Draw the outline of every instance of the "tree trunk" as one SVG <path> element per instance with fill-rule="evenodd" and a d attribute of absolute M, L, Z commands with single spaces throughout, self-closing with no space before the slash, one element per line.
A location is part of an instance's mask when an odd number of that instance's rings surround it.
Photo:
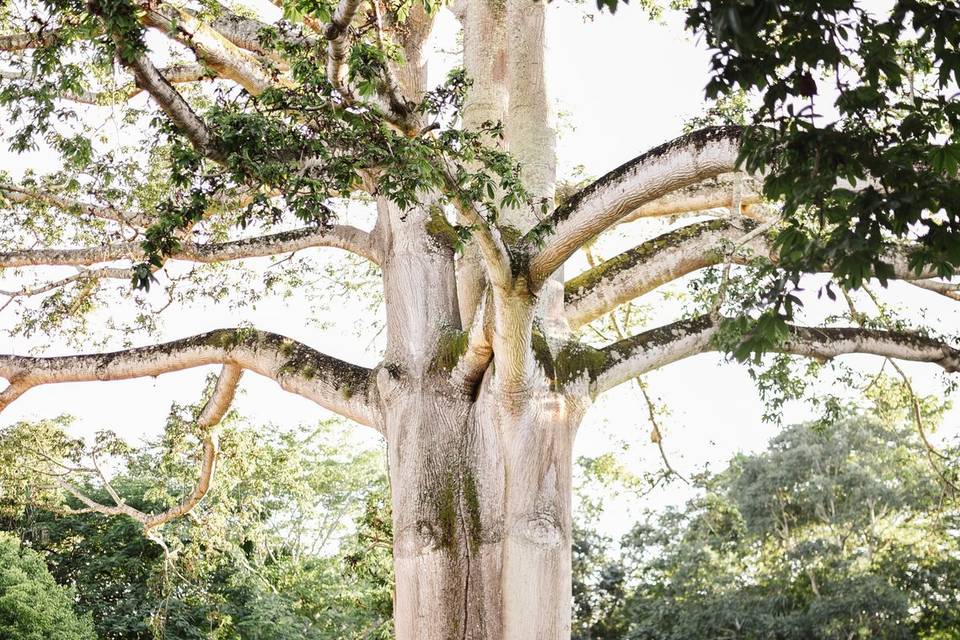
<path fill-rule="evenodd" d="M 487 379 L 475 402 L 422 389 L 386 398 L 386 424 L 393 506 L 397 592 L 395 616 L 397 640 L 441 640 L 465 638 L 477 640 L 569 638 L 571 585 L 571 412 L 565 399 L 543 387 L 512 404 L 495 395 Z"/>

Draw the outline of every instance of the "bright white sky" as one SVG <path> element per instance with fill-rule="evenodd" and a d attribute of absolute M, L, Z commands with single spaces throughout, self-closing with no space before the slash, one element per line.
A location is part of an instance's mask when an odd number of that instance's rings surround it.
<path fill-rule="evenodd" d="M 592 0 L 579 7 L 556 1 L 551 7 L 551 77 L 563 124 L 560 148 L 562 173 L 569 176 L 575 166 L 582 164 L 587 175 L 598 176 L 647 149 L 680 134 L 684 120 L 702 111 L 702 88 L 707 78 L 707 53 L 682 30 L 682 17 L 666 14 L 664 24 L 652 23 L 638 7 L 623 6 L 615 16 L 594 14 Z M 672 365 L 648 376 L 652 392 L 670 407 L 671 415 L 664 419 L 665 447 L 675 468 L 687 475 L 708 465 L 719 470 L 734 452 L 760 450 L 777 429 L 761 422 L 762 405 L 744 368 L 711 354 Z M 77 428 L 82 434 L 109 427 L 133 442 L 159 431 L 172 401 L 194 402 L 207 369 L 133 381 L 60 385 L 33 389 L 0 415 L 0 425 L 68 413 L 79 417 Z M 622 461 L 639 471 L 656 469 L 660 463 L 656 448 L 650 441 L 645 407 L 634 388 L 626 386 L 602 398 L 589 414 L 580 432 L 575 455 L 592 455 L 617 450 Z M 375 364 L 375 352 L 364 350 L 371 338 L 356 339 L 351 331 L 358 309 L 344 308 L 327 331 L 304 325 L 296 303 L 273 300 L 244 312 L 244 320 L 260 328 L 293 336 L 335 356 L 367 365 Z M 310 423 L 330 415 L 310 402 L 282 391 L 271 382 L 248 373 L 237 408 L 255 419 L 282 424 Z M 170 339 L 238 323 L 235 313 L 211 305 L 188 311 L 166 321 L 164 336 Z M 624 499 L 604 519 L 601 526 L 613 536 L 623 532 L 639 509 L 675 502 L 686 492 L 676 483 L 640 501 Z M 902 285 L 894 293 L 911 308 L 930 307 L 929 317 L 947 329 L 958 327 L 956 312 L 946 300 Z M 936 392 L 938 371 L 933 366 L 908 366 L 920 391 Z M 456 27 L 451 14 L 443 13 L 435 33 L 438 46 L 451 50 Z M 602 249 L 608 256 L 643 237 L 634 233 L 617 235 Z M 0 352 L 24 353 L 31 346 L 0 335 Z M 2 152 L 0 169 L 13 170 L 23 165 L 23 160 Z M 803 407 L 787 407 L 784 423 L 809 417 Z M 846 361 L 877 368 L 878 360 L 855 356 Z M 958 413 L 952 412 L 942 433 L 956 432 Z M 568 274 L 585 268 L 579 256 L 568 265 Z M 9 327 L 13 319 L 0 314 L 0 327 Z M 441 80 L 447 68 L 437 68 L 433 80 Z M 813 306 L 819 314 L 841 311 Z M 656 228 L 647 227 L 638 232 L 649 236 Z M 369 441 L 375 444 L 379 437 L 370 430 Z M 662 312 L 658 324 L 672 319 Z M 54 348 L 48 354 L 67 351 Z"/>

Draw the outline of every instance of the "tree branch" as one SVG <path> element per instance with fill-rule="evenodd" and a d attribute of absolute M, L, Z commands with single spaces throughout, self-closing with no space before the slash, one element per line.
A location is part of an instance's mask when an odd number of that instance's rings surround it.
<path fill-rule="evenodd" d="M 163 76 L 145 53 L 128 64 L 134 76 L 136 85 L 149 93 L 154 100 L 199 152 L 218 161 L 223 161 L 223 154 L 212 144 L 213 140 L 205 122 L 197 115 L 183 97 Z"/>
<path fill-rule="evenodd" d="M 468 345 L 451 373 L 451 379 L 454 386 L 465 392 L 471 392 L 476 388 L 493 357 L 492 343 L 493 339 L 492 334 L 494 319 L 492 293 L 488 289 L 482 296 L 480 303 L 466 337 Z"/>
<path fill-rule="evenodd" d="M 146 217 L 117 210 L 111 206 L 99 205 L 86 202 L 41 189 L 9 183 L 0 183 L 0 201 L 4 200 L 15 203 L 22 204 L 33 202 L 41 202 L 57 208 L 63 211 L 85 215 L 116 222 L 132 227 L 147 227 L 151 222 Z"/>
<path fill-rule="evenodd" d="M 6 52 L 23 51 L 29 49 L 47 46 L 55 42 L 59 34 L 57 29 L 51 29 L 36 33 L 17 33 L 4 35 L 0 35 L 0 51 Z"/>
<path fill-rule="evenodd" d="M 225 365 L 222 369 L 213 392 L 201 411 L 196 424 L 203 435 L 202 444 L 202 455 L 197 483 L 192 491 L 178 505 L 161 513 L 149 516 L 144 523 L 144 528 L 148 530 L 190 512 L 207 494 L 212 484 L 220 450 L 218 426 L 234 399 L 238 383 L 242 374 L 242 369 L 234 365 Z"/>
<path fill-rule="evenodd" d="M 903 360 L 934 363 L 951 373 L 960 372 L 960 350 L 942 341 L 907 332 L 873 330 L 856 327 L 813 327 L 789 326 L 789 339 L 772 348 L 773 352 L 799 355 L 824 360 L 847 354 L 868 354 Z M 601 393 L 646 372 L 700 353 L 719 350 L 714 340 L 720 327 L 708 315 L 696 318 L 683 320 L 629 337 L 599 350 L 603 363 L 591 376 L 592 382 L 591 391 L 595 394 Z"/>
<path fill-rule="evenodd" d="M 200 413 L 197 424 L 202 434 L 202 453 L 197 482 L 191 492 L 175 506 L 157 514 L 148 514 L 128 505 L 113 487 L 98 463 L 95 452 L 91 454 L 95 471 L 115 505 L 109 506 L 93 500 L 61 475 L 55 475 L 54 480 L 59 486 L 85 505 L 84 513 L 93 512 L 108 516 L 125 515 L 140 523 L 146 532 L 190 512 L 207 494 L 212 484 L 219 452 L 219 435 L 217 427 L 233 401 L 242 370 L 234 365 L 224 365 L 212 393 Z"/>
<path fill-rule="evenodd" d="M 268 68 L 255 56 L 237 46 L 215 29 L 201 21 L 185 10 L 179 10 L 169 5 L 159 5 L 158 9 L 149 9 L 145 11 L 143 20 L 145 25 L 156 29 L 191 49 L 203 62 L 221 77 L 234 81 L 253 95 L 258 95 L 274 84 L 275 78 Z"/>
<path fill-rule="evenodd" d="M 619 223 L 629 223 L 643 218 L 673 216 L 686 213 L 692 213 L 720 209 L 734 209 L 734 183 L 728 176 L 719 176 L 668 194 L 639 207 L 621 219 Z M 763 199 L 755 185 L 746 185 L 749 187 L 740 194 L 741 212 L 731 211 L 731 215 L 743 215 L 752 219 L 759 217 L 755 205 L 761 203 Z"/>
<path fill-rule="evenodd" d="M 722 219 L 685 226 L 645 242 L 582 273 L 567 282 L 565 286 L 566 316 L 572 327 L 581 326 L 611 311 L 619 305 L 649 292 L 662 285 L 700 269 L 724 263 L 745 264 L 759 256 L 776 264 L 778 258 L 769 239 L 763 235 L 749 236 L 760 227 L 754 222 L 744 219 L 734 220 Z M 929 280 L 913 280 L 930 274 L 918 274 L 909 267 L 908 257 L 910 248 L 906 246 L 886 253 L 885 260 L 893 269 L 894 277 L 909 281 L 925 288 L 933 288 Z M 733 253 L 728 250 L 746 237 L 747 241 Z"/>
<path fill-rule="evenodd" d="M 353 94 L 346 77 L 346 68 L 344 64 L 349 49 L 350 39 L 350 25 L 358 10 L 362 0 L 340 0 L 336 10 L 325 30 L 324 37 L 328 40 L 326 69 L 328 81 L 346 98 L 353 99 Z"/>
<path fill-rule="evenodd" d="M 923 278 L 925 279 L 909 280 L 908 283 L 919 288 L 936 293 L 956 301 L 960 301 L 960 284 L 952 282 L 939 280 L 934 278 Z"/>
<path fill-rule="evenodd" d="M 704 129 L 684 136 L 654 149 L 610 172 L 570 198 L 545 221 L 536 226 L 523 238 L 531 248 L 542 238 L 542 247 L 531 255 L 529 265 L 531 288 L 535 290 L 582 245 L 641 206 L 676 190 L 736 168 L 741 132 L 739 126 Z"/>
<path fill-rule="evenodd" d="M 273 379 L 284 389 L 307 398 L 328 409 L 364 425 L 379 428 L 379 409 L 373 399 L 374 389 L 371 370 L 326 355 L 284 336 L 252 329 L 222 329 L 171 342 L 108 353 L 57 357 L 37 357 L 0 355 L 0 377 L 6 378 L 10 384 L 0 396 L 0 411 L 28 389 L 41 385 L 72 382 L 117 380 L 151 376 L 214 364 L 233 365 Z"/>
<path fill-rule="evenodd" d="M 349 225 L 335 225 L 329 229 L 308 227 L 256 237 L 218 243 L 199 243 L 183 242 L 178 250 L 169 254 L 170 259 L 204 263 L 212 263 L 283 254 L 314 247 L 329 247 L 343 249 L 361 256 L 379 265 L 381 257 L 379 249 L 368 232 Z M 124 259 L 138 260 L 145 258 L 140 242 L 125 242 L 80 248 L 69 248 L 29 249 L 0 253 L 0 267 L 10 268 L 36 266 L 85 266 Z"/>
<path fill-rule="evenodd" d="M 116 90 L 85 91 L 81 93 L 62 93 L 57 96 L 68 101 L 97 106 L 108 106 L 124 103 L 140 94 L 144 90 L 132 82 Z M 181 84 L 195 82 L 213 77 L 208 68 L 197 64 L 180 64 L 168 66 L 159 71 L 170 84 Z M 31 78 L 28 74 L 0 70 L 0 79 L 24 80 Z"/>

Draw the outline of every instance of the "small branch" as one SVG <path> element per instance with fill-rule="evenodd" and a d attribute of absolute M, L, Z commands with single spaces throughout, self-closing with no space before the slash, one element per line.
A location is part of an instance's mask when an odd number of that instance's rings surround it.
<path fill-rule="evenodd" d="M 71 509 L 67 513 L 97 513 L 108 516 L 125 515 L 140 523 L 148 535 L 152 529 L 188 513 L 206 496 L 212 484 L 219 450 L 219 437 L 217 427 L 233 401 L 242 370 L 234 365 L 224 365 L 212 394 L 205 404 L 198 418 L 197 425 L 203 435 L 202 444 L 203 450 L 197 482 L 191 493 L 175 506 L 157 514 L 149 514 L 129 506 L 117 491 L 101 468 L 95 452 L 91 453 L 94 470 L 115 506 L 106 505 L 92 499 L 61 475 L 54 476 L 54 482 L 87 507 L 79 510 Z"/>
<path fill-rule="evenodd" d="M 633 379 L 645 403 L 651 427 L 650 440 L 656 444 L 661 458 L 668 475 L 674 475 L 686 484 L 690 484 L 688 480 L 673 468 L 666 454 L 663 444 L 663 433 L 657 415 L 657 409 L 649 393 L 647 384 L 643 377 L 638 375 Z M 610 319 L 613 330 L 619 340 L 623 340 L 627 338 L 620 324 L 614 315 Z M 589 244 L 584 247 L 590 266 L 596 266 L 596 260 Z"/>
<path fill-rule="evenodd" d="M 949 479 L 941 467 L 941 461 L 949 458 L 934 447 L 927 436 L 920 403 L 909 376 L 895 361 L 888 357 L 884 364 L 889 363 L 902 380 L 910 398 L 912 413 L 915 425 L 925 451 L 928 462 L 945 487 L 949 487 L 954 493 L 960 491 L 956 484 Z M 865 314 L 858 311 L 852 298 L 847 291 L 843 289 L 843 294 L 853 319 L 858 324 L 862 326 L 866 318 Z M 880 313 L 880 319 L 889 329 L 892 324 L 878 298 L 868 287 L 863 287 Z"/>
<path fill-rule="evenodd" d="M 118 210 L 110 206 L 89 203 L 41 189 L 9 183 L 0 183 L 0 198 L 13 203 L 24 204 L 31 202 L 41 202 L 66 212 L 80 214 L 111 221 L 135 228 L 148 227 L 151 221 L 137 214 L 129 214 Z"/>
<path fill-rule="evenodd" d="M 62 93 L 57 97 L 74 102 L 96 106 L 106 106 L 122 104 L 139 95 L 144 90 L 132 82 L 114 90 L 86 91 L 79 93 Z M 170 84 L 184 84 L 212 78 L 210 70 L 202 65 L 192 64 L 173 65 L 160 69 L 160 73 Z M 31 78 L 27 75 L 0 70 L 0 78 L 18 80 L 25 80 Z"/>

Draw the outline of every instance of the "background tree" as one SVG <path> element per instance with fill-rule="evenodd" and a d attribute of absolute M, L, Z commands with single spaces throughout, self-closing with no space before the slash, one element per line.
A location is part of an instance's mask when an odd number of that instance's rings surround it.
<path fill-rule="evenodd" d="M 63 503 L 48 491 L 53 475 L 66 471 L 51 455 L 65 439 L 61 424 L 18 424 L 6 429 L 0 442 L 0 458 L 16 473 L 0 482 L 4 508 L 2 528 L 18 534 L 35 558 L 43 558 L 58 583 L 75 586 L 77 610 L 92 618 L 97 637 L 107 640 L 222 638 L 390 638 L 393 584 L 389 551 L 390 530 L 384 531 L 386 485 L 380 452 L 357 446 L 339 424 L 327 423 L 308 429 L 253 428 L 233 416 L 223 439 L 224 457 L 217 474 L 218 482 L 187 518 L 176 520 L 147 540 L 140 523 L 124 514 L 109 517 L 85 511 L 85 505 L 72 495 Z M 119 459 L 101 461 L 110 478 L 87 477 L 80 486 L 85 497 L 108 504 L 114 491 L 126 505 L 143 512 L 167 509 L 196 468 L 196 448 L 183 430 L 186 407 L 175 407 L 162 439 Z M 83 477 L 70 472 L 71 482 Z"/>
<path fill-rule="evenodd" d="M 879 145 L 883 162 L 834 163 L 809 179 L 810 147 L 755 145 L 765 131 L 731 126 L 700 129 L 642 154 L 556 204 L 556 127 L 545 67 L 547 5 L 533 0 L 471 1 L 452 5 L 463 27 L 463 68 L 438 87 L 427 84 L 427 39 L 440 6 L 430 2 L 283 2 L 283 20 L 273 8 L 182 2 L 13 1 L 4 5 L 0 43 L 4 63 L 1 95 L 14 152 L 42 147 L 60 153 L 61 167 L 2 185 L 7 214 L 0 265 L 18 271 L 8 301 L 21 309 L 13 330 L 32 335 L 63 328 L 87 354 L 70 356 L 0 355 L 0 374 L 8 380 L 0 409 L 39 384 L 143 377 L 220 364 L 223 372 L 195 424 L 201 451 L 199 481 L 161 511 L 143 511 L 114 496 L 101 503 L 73 485 L 58 487 L 94 511 L 131 518 L 151 532 L 192 510 L 209 491 L 219 455 L 219 426 L 245 369 L 384 435 L 388 449 L 397 587 L 394 612 L 398 638 L 567 638 L 570 632 L 572 443 L 585 412 L 599 394 L 651 370 L 710 350 L 730 351 L 742 359 L 761 350 L 825 359 L 856 352 L 931 363 L 956 372 L 960 354 L 948 338 L 902 326 L 867 326 L 847 315 L 824 327 L 785 324 L 801 298 L 782 283 L 798 281 L 800 270 L 836 270 L 843 286 L 901 277 L 950 295 L 952 284 L 930 278 L 954 274 L 957 165 L 923 153 L 956 135 L 955 105 L 941 96 L 956 65 L 956 22 L 935 17 L 948 3 L 897 5 L 889 20 L 874 20 L 854 4 L 820 12 L 807 5 L 758 4 L 761 41 L 727 43 L 724 18 L 738 35 L 741 6 L 697 4 L 690 20 L 716 50 L 721 85 L 765 88 L 784 63 L 798 67 L 765 102 L 768 111 L 795 78 L 803 97 L 811 93 L 806 66 L 837 61 L 806 51 L 824 21 L 838 33 L 837 16 L 856 23 L 856 36 L 826 43 L 861 53 L 839 62 L 865 65 L 867 83 L 882 75 L 884 84 L 863 100 L 893 104 L 875 124 L 911 136 L 911 146 Z M 84 323 L 84 312 L 110 302 L 110 281 L 146 290 L 112 311 L 134 308 L 132 324 L 112 320 L 119 330 L 153 325 L 152 303 L 165 291 L 173 302 L 236 300 L 250 305 L 279 281 L 309 298 L 310 258 L 284 262 L 282 258 L 313 246 L 343 249 L 379 267 L 387 340 L 378 364 L 369 368 L 334 358 L 292 339 L 243 326 L 170 341 L 137 334 L 138 347 Z M 621 326 L 624 335 L 613 342 L 581 340 L 578 332 L 620 306 L 682 276 L 723 264 L 679 320 L 658 326 Z M 698 213 L 708 218 L 659 235 L 567 281 L 562 265 L 578 250 L 623 221 Z M 908 86 L 897 64 L 938 82 L 930 96 L 903 103 Z M 281 255 L 279 272 L 251 279 L 235 261 Z M 364 228 L 336 222 L 351 202 L 367 203 L 370 217 Z M 767 72 L 724 76 L 727 62 L 737 71 L 759 46 Z M 924 65 L 914 65 L 898 45 L 914 31 Z M 763 194 L 784 200 L 765 204 L 741 166 L 751 173 L 767 168 Z M 98 108 L 117 103 L 109 129 L 99 126 Z M 848 157 L 847 150 L 819 137 L 821 149 Z M 813 218 L 818 233 L 797 234 Z M 848 208 L 824 204 L 823 191 Z M 107 438 L 93 454 L 116 446 Z"/>
<path fill-rule="evenodd" d="M 89 616 L 81 616 L 73 609 L 73 592 L 58 585 L 48 571 L 40 555 L 28 548 L 22 548 L 16 538 L 0 532 L 0 635 L 11 640 L 92 640 L 96 638 Z"/>
<path fill-rule="evenodd" d="M 680 509 L 673 509 L 640 523 L 623 539 L 619 554 L 607 553 L 602 546 L 575 546 L 575 563 L 583 580 L 579 608 L 594 610 L 580 637 L 665 638 L 698 637 L 739 638 L 956 638 L 960 575 L 957 553 L 955 500 L 945 502 L 936 473 L 923 460 L 923 445 L 911 422 L 909 403 L 899 402 L 897 411 L 872 412 L 850 411 L 832 425 L 797 424 L 782 431 L 762 453 L 736 456 L 723 472 L 698 476 L 699 495 Z M 876 388 L 877 397 L 898 397 L 898 386 L 887 381 Z M 927 399 L 927 410 L 937 406 Z"/>

